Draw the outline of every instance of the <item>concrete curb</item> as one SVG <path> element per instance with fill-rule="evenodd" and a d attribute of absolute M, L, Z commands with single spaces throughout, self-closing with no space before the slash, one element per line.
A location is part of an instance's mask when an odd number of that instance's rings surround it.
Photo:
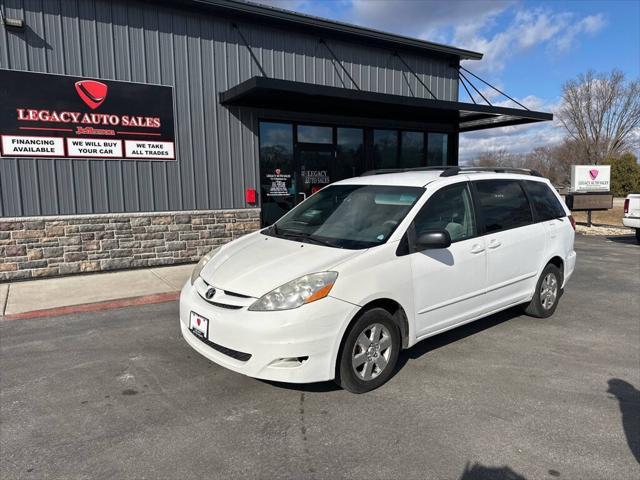
<path fill-rule="evenodd" d="M 91 303 L 59 307 L 37 310 L 6 315 L 0 317 L 0 321 L 6 321 L 24 319 L 30 319 L 46 317 L 52 317 L 77 313 L 81 313 L 107 310 L 132 306 L 170 302 L 178 300 L 180 295 L 180 291 L 176 291 L 135 297 Z"/>

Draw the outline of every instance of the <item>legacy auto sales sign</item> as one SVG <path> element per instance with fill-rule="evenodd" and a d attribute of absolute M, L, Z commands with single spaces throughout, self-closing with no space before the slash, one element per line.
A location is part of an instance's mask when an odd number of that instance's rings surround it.
<path fill-rule="evenodd" d="M 611 167 L 607 165 L 571 165 L 571 184 L 570 191 L 575 193 L 598 192 L 610 192 L 610 175 Z"/>
<path fill-rule="evenodd" d="M 66 76 L 0 69 L 0 154 L 5 157 L 159 160 L 175 160 L 173 104 L 173 87 L 107 80 L 98 80 Z"/>

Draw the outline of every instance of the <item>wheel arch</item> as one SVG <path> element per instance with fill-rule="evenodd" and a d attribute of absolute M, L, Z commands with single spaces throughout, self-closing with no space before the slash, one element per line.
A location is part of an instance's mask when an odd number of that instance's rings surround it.
<path fill-rule="evenodd" d="M 543 267 L 543 271 L 547 264 L 552 264 L 558 268 L 562 276 L 560 283 L 560 285 L 563 285 L 565 273 L 564 265 L 564 261 L 559 255 L 555 255 L 548 260 Z"/>
<path fill-rule="evenodd" d="M 376 308 L 381 308 L 387 310 L 391 315 L 399 328 L 401 337 L 402 349 L 408 348 L 409 342 L 409 321 L 407 316 L 405 310 L 399 302 L 390 298 L 384 297 L 372 300 L 361 306 L 353 316 L 344 329 L 342 334 L 336 354 L 333 360 L 335 374 L 337 379 L 339 364 L 338 360 L 342 354 L 347 335 L 352 325 L 359 319 L 362 314 L 371 309 Z"/>

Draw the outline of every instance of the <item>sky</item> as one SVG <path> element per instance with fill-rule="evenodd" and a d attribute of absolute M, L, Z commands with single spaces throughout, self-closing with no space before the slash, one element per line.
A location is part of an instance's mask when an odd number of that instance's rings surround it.
<path fill-rule="evenodd" d="M 403 35 L 481 52 L 485 57 L 479 61 L 464 61 L 463 66 L 493 84 L 533 110 L 556 111 L 561 103 L 562 84 L 591 69 L 597 72 L 608 72 L 618 68 L 630 79 L 638 79 L 640 75 L 640 0 L 545 1 L 497 0 L 253 0 L 260 3 Z M 464 163 L 484 151 L 503 149 L 513 153 L 526 153 L 537 147 L 561 142 L 565 134 L 562 125 L 556 120 L 542 124 L 502 128 L 460 134 L 460 161 Z M 489 97 L 494 104 L 513 106 L 503 97 Z M 470 101 L 462 89 L 459 100 Z"/>

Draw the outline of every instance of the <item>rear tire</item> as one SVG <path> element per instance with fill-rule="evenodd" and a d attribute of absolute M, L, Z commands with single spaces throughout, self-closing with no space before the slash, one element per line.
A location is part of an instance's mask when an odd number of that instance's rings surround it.
<path fill-rule="evenodd" d="M 637 243 L 640 244 L 640 229 L 635 229 L 635 235 Z"/>
<path fill-rule="evenodd" d="M 358 394 L 367 392 L 377 388 L 388 381 L 394 373 L 401 345 L 401 338 L 399 329 L 391 314 L 387 310 L 380 308 L 373 308 L 364 312 L 348 330 L 338 358 L 336 373 L 336 383 L 349 392 Z"/>
<path fill-rule="evenodd" d="M 540 318 L 548 318 L 555 312 L 562 292 L 561 288 L 562 282 L 562 275 L 559 269 L 554 264 L 549 263 L 544 269 L 541 274 L 536 285 L 536 289 L 533 298 L 525 307 L 525 313 L 533 317 Z"/>

